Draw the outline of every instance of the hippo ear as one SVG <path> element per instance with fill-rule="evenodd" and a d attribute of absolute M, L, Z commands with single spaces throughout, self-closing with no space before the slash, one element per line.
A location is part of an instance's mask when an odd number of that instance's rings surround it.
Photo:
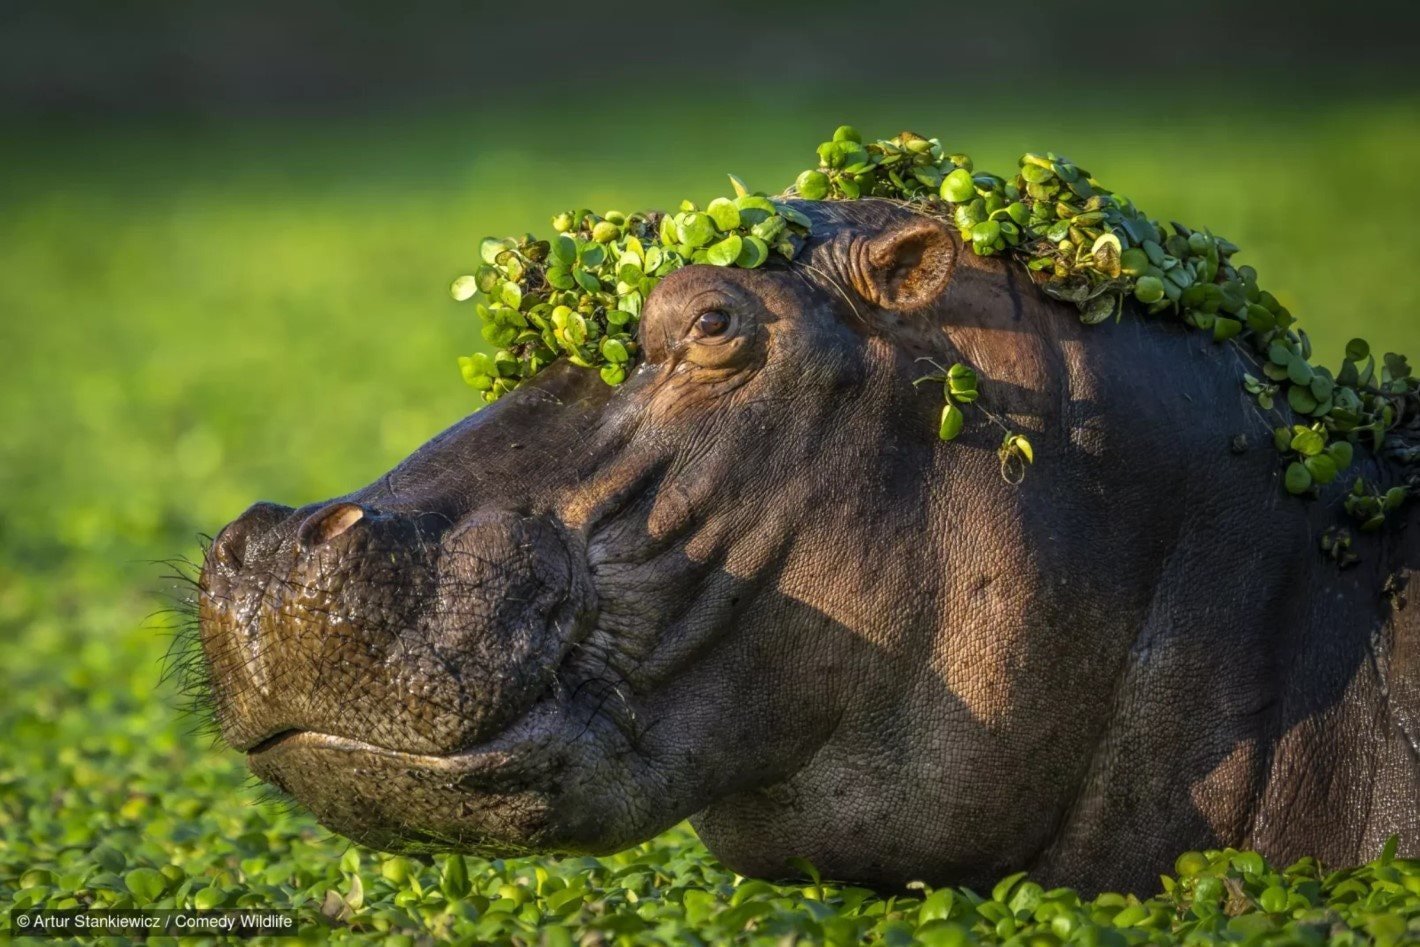
<path fill-rule="evenodd" d="M 955 242 L 942 221 L 919 216 L 895 226 L 869 240 L 860 258 L 859 286 L 866 300 L 884 309 L 908 312 L 929 306 L 944 292 L 950 280 L 957 252 Z"/>

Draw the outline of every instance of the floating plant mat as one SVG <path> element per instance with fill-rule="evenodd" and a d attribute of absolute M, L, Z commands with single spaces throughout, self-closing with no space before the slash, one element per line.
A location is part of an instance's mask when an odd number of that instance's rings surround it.
<path fill-rule="evenodd" d="M 1091 325 L 1120 318 L 1130 299 L 1148 315 L 1178 320 L 1218 342 L 1241 345 L 1259 368 L 1241 379 L 1246 391 L 1279 420 L 1274 439 L 1285 466 L 1285 490 L 1310 497 L 1348 472 L 1361 445 L 1410 467 L 1420 466 L 1420 384 L 1404 356 L 1388 353 L 1378 360 L 1364 339 L 1352 339 L 1336 372 L 1313 362 L 1310 341 L 1287 308 L 1259 284 L 1253 267 L 1233 265 L 1236 245 L 1206 230 L 1150 219 L 1079 166 L 1058 154 L 1024 154 L 1010 179 L 977 170 L 968 155 L 945 152 L 939 140 L 904 132 L 890 139 L 865 142 L 855 128 L 843 126 L 818 147 L 818 167 L 803 171 L 781 196 L 751 192 L 732 175 L 733 194 L 701 207 L 686 201 L 673 213 L 566 212 L 552 219 L 555 236 L 484 239 L 478 269 L 453 283 L 455 299 L 476 301 L 485 339 L 495 351 L 459 358 L 463 378 L 488 401 L 496 400 L 560 358 L 597 371 L 609 386 L 624 382 L 638 355 L 636 329 L 645 300 L 661 278 L 690 263 L 756 269 L 775 256 L 792 261 L 811 237 L 811 220 L 787 202 L 879 198 L 903 202 L 916 212 L 948 220 L 979 256 L 1006 255 L 1023 265 L 1046 294 L 1077 306 L 1081 321 Z M 1358 477 L 1344 506 L 1365 531 L 1380 528 L 1418 486 L 1414 477 L 1386 487 Z M 945 441 L 957 437 L 978 394 L 976 375 L 968 365 L 954 365 L 918 381 L 941 382 L 944 400 L 938 434 Z M 1003 470 L 1034 461 L 1028 440 L 1008 430 L 1002 445 Z M 1339 562 L 1354 562 L 1349 535 L 1335 534 L 1323 545 Z"/>

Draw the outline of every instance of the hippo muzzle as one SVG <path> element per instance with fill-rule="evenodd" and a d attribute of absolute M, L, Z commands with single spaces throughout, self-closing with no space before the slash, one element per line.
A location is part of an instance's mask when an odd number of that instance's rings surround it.
<path fill-rule="evenodd" d="M 200 626 L 221 732 L 230 745 L 246 752 L 255 775 L 301 800 L 327 827 L 381 848 L 468 847 L 517 849 L 541 833 L 547 805 L 521 768 L 547 765 L 546 754 L 530 747 L 548 734 L 560 667 L 594 620 L 595 599 L 577 539 L 550 518 L 501 509 L 481 510 L 452 523 L 442 515 L 390 512 L 345 500 L 297 510 L 261 502 L 220 531 L 203 565 Z"/>

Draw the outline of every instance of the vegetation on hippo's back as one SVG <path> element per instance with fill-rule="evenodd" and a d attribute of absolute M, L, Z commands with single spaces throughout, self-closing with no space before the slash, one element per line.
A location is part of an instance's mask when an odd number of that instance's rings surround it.
<path fill-rule="evenodd" d="M 1293 495 L 1312 495 L 1347 473 L 1359 444 L 1420 466 L 1420 383 L 1404 356 L 1389 353 L 1378 363 L 1365 339 L 1351 340 L 1338 372 L 1312 363 L 1311 343 L 1288 309 L 1259 285 L 1253 268 L 1232 263 L 1237 246 L 1205 230 L 1153 221 L 1070 160 L 1053 154 L 1024 154 L 1012 179 L 976 170 L 969 155 L 945 152 L 939 140 L 910 133 L 867 143 L 852 126 L 840 126 L 818 149 L 819 166 L 802 172 L 783 196 L 815 201 L 878 198 L 904 202 L 919 212 L 951 220 L 977 255 L 1009 254 L 1025 265 L 1048 295 L 1075 304 L 1086 325 L 1120 318 L 1130 297 L 1149 314 L 1177 319 L 1217 341 L 1240 343 L 1258 366 L 1241 384 L 1277 422 L 1275 443 L 1286 464 L 1283 485 Z M 661 276 L 688 263 L 757 267 L 773 252 L 792 261 L 808 233 L 809 221 L 781 199 L 751 193 L 734 177 L 735 199 L 717 198 L 703 211 L 686 201 L 677 215 L 574 212 L 553 219 L 560 236 L 551 244 L 532 238 L 483 242 L 483 267 L 452 285 L 458 300 L 480 295 L 484 338 L 498 351 L 459 359 L 465 379 L 492 401 L 561 356 L 583 366 L 599 366 L 606 382 L 619 385 L 636 356 L 635 329 L 642 302 Z M 1420 473 L 1386 489 L 1357 477 L 1345 507 L 1365 531 L 1377 529 L 1420 485 Z M 969 402 L 957 395 L 945 373 L 927 377 L 945 382 L 939 437 L 952 441 L 966 424 L 962 405 L 976 401 L 975 374 Z M 1033 460 L 1030 444 L 1007 428 L 1002 448 L 1003 467 Z M 1413 439 L 1389 436 L 1407 421 Z"/>

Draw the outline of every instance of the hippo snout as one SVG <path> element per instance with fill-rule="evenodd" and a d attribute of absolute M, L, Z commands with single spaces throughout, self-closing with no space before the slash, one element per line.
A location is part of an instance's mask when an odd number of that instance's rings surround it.
<path fill-rule="evenodd" d="M 258 758 L 291 737 L 337 740 L 385 752 L 440 756 L 462 752 L 499 734 L 555 685 L 557 668 L 591 623 L 595 597 L 573 537 L 551 518 L 508 510 L 484 510 L 459 519 L 382 509 L 348 499 L 296 510 L 271 503 L 257 503 L 219 533 L 204 562 L 200 608 L 201 637 L 220 729 L 226 741 Z"/>

